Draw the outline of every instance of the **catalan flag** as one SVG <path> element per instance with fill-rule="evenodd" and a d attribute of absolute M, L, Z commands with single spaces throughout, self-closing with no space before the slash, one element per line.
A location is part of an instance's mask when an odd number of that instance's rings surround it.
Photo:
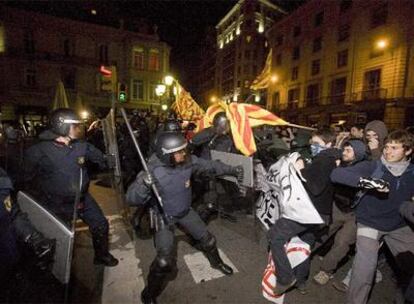
<path fill-rule="evenodd" d="M 269 86 L 269 84 L 271 77 L 272 56 L 272 49 L 270 49 L 266 60 L 265 65 L 262 71 L 256 78 L 252 83 L 250 87 L 252 90 L 256 90 L 265 89 Z"/>
<path fill-rule="evenodd" d="M 204 110 L 199 106 L 191 96 L 190 93 L 185 90 L 182 86 L 178 86 L 178 90 L 176 100 L 170 108 L 175 111 L 182 119 L 187 120 L 197 120 L 202 118 L 204 114 Z"/>
<path fill-rule="evenodd" d="M 267 110 L 264 109 L 256 105 L 239 103 L 231 103 L 228 105 L 222 101 L 209 107 L 204 118 L 199 123 L 197 131 L 199 131 L 210 126 L 215 115 L 220 112 L 226 112 L 226 115 L 229 120 L 234 143 L 237 149 L 247 156 L 252 155 L 256 150 L 256 145 L 253 134 L 252 127 L 256 127 L 262 125 L 288 125 L 288 123 Z"/>

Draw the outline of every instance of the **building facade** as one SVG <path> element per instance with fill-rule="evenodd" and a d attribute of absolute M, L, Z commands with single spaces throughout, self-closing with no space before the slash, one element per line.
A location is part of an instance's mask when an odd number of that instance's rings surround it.
<path fill-rule="evenodd" d="M 269 49 L 265 33 L 273 24 L 277 20 L 281 19 L 286 13 L 276 5 L 267 0 L 240 0 L 235 5 L 220 22 L 216 25 L 217 37 L 217 47 L 215 69 L 215 90 L 218 98 L 227 101 L 241 101 L 245 102 L 251 94 L 250 87 L 251 83 L 261 71 Z"/>
<path fill-rule="evenodd" d="M 309 125 L 326 125 L 340 122 L 355 123 L 363 123 L 375 119 L 384 120 L 391 129 L 413 124 L 414 76 L 414 61 L 412 49 L 414 41 L 413 18 L 413 2 L 404 0 L 386 1 L 349 1 L 311 0 L 280 21 L 274 24 L 267 34 L 272 51 L 272 73 L 277 81 L 269 85 L 267 92 L 269 97 L 267 107 L 291 122 Z"/>
<path fill-rule="evenodd" d="M 127 102 L 123 105 L 128 108 L 152 108 L 157 111 L 160 103 L 155 94 L 155 87 L 169 71 L 169 61 L 170 47 L 165 43 L 160 41 L 155 31 L 138 31 L 130 31 L 123 29 L 122 24 L 117 28 L 50 16 L 3 6 L 0 13 L 0 103 L 3 120 L 18 120 L 24 116 L 26 120 L 39 120 L 50 111 L 58 81 L 63 81 L 70 107 L 80 104 L 86 110 L 103 114 L 111 107 L 112 96 L 110 92 L 102 90 L 102 77 L 99 71 L 101 65 L 108 66 L 116 66 L 118 81 L 127 85 Z"/>

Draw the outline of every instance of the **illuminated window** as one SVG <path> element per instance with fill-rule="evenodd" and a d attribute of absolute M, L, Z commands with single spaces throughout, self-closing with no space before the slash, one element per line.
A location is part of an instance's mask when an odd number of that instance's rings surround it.
<path fill-rule="evenodd" d="M 144 70 L 145 68 L 145 60 L 144 49 L 142 48 L 135 48 L 133 51 L 133 67 L 139 70 Z"/>
<path fill-rule="evenodd" d="M 149 62 L 148 69 L 152 71 L 159 71 L 160 69 L 160 56 L 159 51 L 155 49 L 151 49 L 149 52 Z"/>

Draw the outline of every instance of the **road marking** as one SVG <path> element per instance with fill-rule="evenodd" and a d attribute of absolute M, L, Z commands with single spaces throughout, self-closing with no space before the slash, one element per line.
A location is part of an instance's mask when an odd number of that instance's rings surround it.
<path fill-rule="evenodd" d="M 127 233 L 124 225 L 111 225 L 110 240 L 111 247 L 117 244 L 123 244 L 122 240 L 128 240 L 128 242 L 120 248 L 112 249 L 110 251 L 119 261 L 118 265 L 114 267 L 105 267 L 103 280 L 101 300 L 101 304 L 112 303 L 140 303 L 140 294 L 145 286 L 143 272 L 140 266 L 141 260 L 137 257 L 134 242 Z"/>
<path fill-rule="evenodd" d="M 196 252 L 196 253 L 184 255 L 184 259 L 190 271 L 195 282 L 198 284 L 202 282 L 208 281 L 219 278 L 225 276 L 222 272 L 218 270 L 211 267 L 209 262 L 202 252 Z M 234 273 L 238 272 L 237 268 L 234 265 L 224 253 L 220 248 L 219 250 L 220 256 L 226 264 L 233 268 Z"/>

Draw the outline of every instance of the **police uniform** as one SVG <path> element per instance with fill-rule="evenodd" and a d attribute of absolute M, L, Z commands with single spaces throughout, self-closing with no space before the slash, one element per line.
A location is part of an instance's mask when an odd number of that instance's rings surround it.
<path fill-rule="evenodd" d="M 13 268 L 16 264 L 18 260 L 18 254 L 15 231 L 12 226 L 10 191 L 13 189 L 11 181 L 4 170 L 0 167 L 0 262 L 0 283 L 2 284 L 0 288 L 4 291 L 4 283 L 7 283 L 9 277 L 12 273 Z"/>
<path fill-rule="evenodd" d="M 208 172 L 215 175 L 235 174 L 237 169 L 218 162 L 207 161 L 191 155 L 183 164 L 173 165 L 169 159 L 173 156 L 173 152 L 168 153 L 168 151 L 178 151 L 186 146 L 186 142 L 183 136 L 177 133 L 165 133 L 157 140 L 157 152 L 151 156 L 148 165 L 149 170 L 162 199 L 166 222 L 158 215 L 157 220 L 158 230 L 155 235 L 155 245 L 157 254 L 151 265 L 148 277 L 148 284 L 142 294 L 142 302 L 147 303 L 154 303 L 166 284 L 167 275 L 176 269 L 176 264 L 174 242 L 174 231 L 177 223 L 181 226 L 198 242 L 208 258 L 212 267 L 216 268 L 228 275 L 233 273 L 232 269 L 221 260 L 216 245 L 215 237 L 209 233 L 205 224 L 191 207 L 192 198 L 191 191 L 191 175 L 196 172 Z M 127 201 L 132 205 L 151 203 L 154 198 L 150 188 L 145 182 L 145 172 L 140 172 L 136 180 L 129 188 L 126 195 Z M 165 148 L 165 138 L 183 140 L 175 146 L 179 147 L 173 150 Z M 155 211 L 159 213 L 160 209 Z"/>
<path fill-rule="evenodd" d="M 102 153 L 96 148 L 87 142 L 79 140 L 74 140 L 68 145 L 55 141 L 61 135 L 51 129 L 43 132 L 39 135 L 40 142 L 29 148 L 25 154 L 25 185 L 35 191 L 47 208 L 68 224 L 71 222 L 75 206 L 78 215 L 89 227 L 92 236 L 95 253 L 95 264 L 103 264 L 107 266 L 115 266 L 118 262 L 108 251 L 108 241 L 109 225 L 102 211 L 92 196 L 88 193 L 89 179 L 85 164 L 87 160 L 99 165 L 101 169 L 106 167 L 106 163 Z M 78 205 L 74 206 L 77 192 L 79 192 L 80 198 Z M 72 118 L 67 121 L 77 121 Z"/>

